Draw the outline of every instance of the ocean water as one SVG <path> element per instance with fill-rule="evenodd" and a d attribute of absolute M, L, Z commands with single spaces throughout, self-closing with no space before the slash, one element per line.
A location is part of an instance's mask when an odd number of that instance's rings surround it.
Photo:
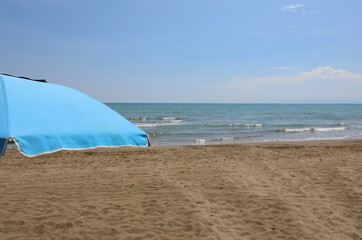
<path fill-rule="evenodd" d="M 198 145 L 205 144 L 238 143 L 273 141 L 329 140 L 334 139 L 362 139 L 362 104 L 142 104 L 108 103 L 106 104 L 150 135 L 151 145 Z"/>

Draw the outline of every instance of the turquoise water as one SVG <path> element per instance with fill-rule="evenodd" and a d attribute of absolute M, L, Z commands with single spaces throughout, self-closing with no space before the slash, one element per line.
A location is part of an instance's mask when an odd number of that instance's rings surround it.
<path fill-rule="evenodd" d="M 362 104 L 138 104 L 108 103 L 107 105 L 149 134 L 152 145 L 183 145 L 206 144 L 235 143 L 273 141 L 327 140 L 332 139 L 362 139 Z"/>

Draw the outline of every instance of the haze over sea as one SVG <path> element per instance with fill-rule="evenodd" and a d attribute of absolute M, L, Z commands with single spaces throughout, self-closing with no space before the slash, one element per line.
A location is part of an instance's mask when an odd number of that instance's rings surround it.
<path fill-rule="evenodd" d="M 107 105 L 149 134 L 152 145 L 184 145 L 257 142 L 272 141 L 330 140 L 335 139 L 362 139 L 362 104 L 172 104 L 108 103 Z"/>

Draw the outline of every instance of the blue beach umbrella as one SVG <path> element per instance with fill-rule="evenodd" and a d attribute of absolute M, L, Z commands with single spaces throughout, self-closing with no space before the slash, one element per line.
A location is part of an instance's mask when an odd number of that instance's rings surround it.
<path fill-rule="evenodd" d="M 76 90 L 66 87 L 49 83 L 44 80 L 37 80 L 21 77 L 17 77 L 0 73 L 0 156 L 5 152 L 8 141 L 14 141 L 21 153 L 26 156 L 32 157 L 65 149 L 70 150 L 76 150 L 100 147 L 139 146 L 149 146 L 148 135 L 123 117 L 102 103 Z"/>

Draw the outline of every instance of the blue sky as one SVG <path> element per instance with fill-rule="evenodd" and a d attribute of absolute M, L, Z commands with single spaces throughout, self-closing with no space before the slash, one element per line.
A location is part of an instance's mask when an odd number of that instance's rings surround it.
<path fill-rule="evenodd" d="M 362 103 L 362 0 L 315 0 L 311 1 L 247 0 L 115 0 L 101 1 L 79 0 L 0 0 L 0 50 L 2 54 L 0 61 L 0 72 L 37 78 L 45 78 L 51 82 L 78 89 L 104 102 L 157 102 L 266 103 L 334 103 Z"/>

